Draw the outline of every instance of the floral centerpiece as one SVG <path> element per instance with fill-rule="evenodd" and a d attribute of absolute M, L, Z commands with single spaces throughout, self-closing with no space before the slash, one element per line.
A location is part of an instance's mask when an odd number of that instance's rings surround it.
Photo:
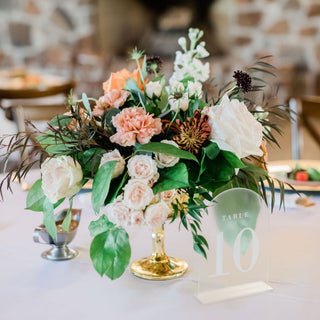
<path fill-rule="evenodd" d="M 177 52 L 174 64 L 174 71 L 168 83 L 163 75 L 159 75 L 162 60 L 155 56 L 147 58 L 144 53 L 135 49 L 131 54 L 138 68 L 132 72 L 125 69 L 112 74 L 103 85 L 104 95 L 98 99 L 88 98 L 84 93 L 81 100 L 68 99 L 67 112 L 52 119 L 46 132 L 40 132 L 32 125 L 31 133 L 19 133 L 12 137 L 3 137 L 0 144 L 7 148 L 6 159 L 15 151 L 25 152 L 33 135 L 37 134 L 38 148 L 32 150 L 40 155 L 35 161 L 23 160 L 16 171 L 9 171 L 1 183 L 1 189 L 6 180 L 9 188 L 12 178 L 22 179 L 35 164 L 41 164 L 41 178 L 34 183 L 27 196 L 27 210 L 42 211 L 45 226 L 53 239 L 57 236 L 54 211 L 67 197 L 70 203 L 70 209 L 62 225 L 65 231 L 69 228 L 73 198 L 88 181 L 92 181 L 92 209 L 101 216 L 88 226 L 93 238 L 90 253 L 94 267 L 100 275 L 105 275 L 112 279 L 120 277 L 129 264 L 131 252 L 128 235 L 124 228 L 133 225 L 153 227 L 158 237 L 162 234 L 161 227 L 168 219 L 172 222 L 177 220 L 192 233 L 195 251 L 206 257 L 207 242 L 201 234 L 201 219 L 210 201 L 221 192 L 230 188 L 241 187 L 253 190 L 267 200 L 265 186 L 269 187 L 273 195 L 274 183 L 265 169 L 266 153 L 266 142 L 276 142 L 271 130 L 278 130 L 277 125 L 268 119 L 269 113 L 283 118 L 284 113 L 279 106 L 269 106 L 267 101 L 262 106 L 249 99 L 248 93 L 264 90 L 264 81 L 254 74 L 264 72 L 270 74 L 273 67 L 265 61 L 267 57 L 262 58 L 253 66 L 244 71 L 236 71 L 231 81 L 220 89 L 219 96 L 210 100 L 203 91 L 203 83 L 209 79 L 210 67 L 208 62 L 204 63 L 203 59 L 209 56 L 204 42 L 200 42 L 203 32 L 197 29 L 189 29 L 188 39 L 180 38 L 178 42 L 182 50 Z M 164 256 L 160 244 L 153 256 L 155 262 Z"/>

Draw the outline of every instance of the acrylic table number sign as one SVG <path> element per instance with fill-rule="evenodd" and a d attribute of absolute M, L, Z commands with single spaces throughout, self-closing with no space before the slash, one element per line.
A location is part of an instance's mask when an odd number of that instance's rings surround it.
<path fill-rule="evenodd" d="M 197 291 L 196 296 L 202 303 L 208 303 L 221 301 L 271 290 L 273 289 L 267 284 L 268 280 L 269 264 L 268 240 L 269 224 L 269 210 L 261 197 L 253 191 L 241 188 L 237 188 L 225 191 L 217 196 L 208 210 L 206 228 L 202 231 L 209 244 L 208 259 L 201 264 Z"/>

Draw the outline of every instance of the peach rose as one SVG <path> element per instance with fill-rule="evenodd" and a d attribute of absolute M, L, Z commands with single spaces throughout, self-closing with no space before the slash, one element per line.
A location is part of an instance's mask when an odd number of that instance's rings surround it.
<path fill-rule="evenodd" d="M 107 162 L 112 161 L 117 161 L 117 163 L 112 174 L 112 179 L 117 177 L 121 175 L 123 173 L 125 166 L 125 161 L 123 157 L 121 156 L 120 152 L 116 149 L 113 150 L 113 151 L 105 153 L 102 157 L 101 159 L 100 166 Z"/>
<path fill-rule="evenodd" d="M 127 169 L 128 167 L 128 173 L 131 178 L 146 180 L 148 181 L 154 178 L 157 174 L 158 173 L 156 163 L 150 156 L 144 155 L 134 155 L 128 162 Z"/>
<path fill-rule="evenodd" d="M 115 89 L 120 90 L 124 88 L 124 85 L 127 79 L 130 78 L 134 79 L 138 84 L 139 88 L 143 91 L 143 85 L 140 78 L 140 74 L 138 69 L 134 70 L 133 74 L 126 69 L 123 69 L 115 73 L 111 73 L 110 77 L 107 81 L 103 83 L 103 89 L 105 94 Z"/>
<path fill-rule="evenodd" d="M 124 104 L 130 94 L 128 91 L 122 90 L 114 89 L 109 92 L 108 92 L 103 96 L 99 98 L 92 112 L 94 116 L 102 116 L 106 109 L 111 108 L 118 108 Z"/>
<path fill-rule="evenodd" d="M 146 224 L 154 228 L 160 226 L 164 223 L 171 211 L 169 207 L 164 201 L 160 201 L 159 203 L 153 204 L 147 207 L 146 211 L 145 212 L 145 220 Z"/>
<path fill-rule="evenodd" d="M 122 201 L 116 201 L 106 206 L 104 211 L 107 215 L 110 221 L 116 224 L 121 226 L 125 226 L 128 225 L 130 216 L 130 210 L 127 206 L 126 207 Z"/>
<path fill-rule="evenodd" d="M 136 140 L 141 144 L 145 144 L 149 142 L 153 136 L 161 133 L 162 124 L 160 118 L 153 118 L 153 114 L 147 114 L 145 110 L 141 107 L 132 107 L 123 109 L 120 113 L 112 117 L 112 122 L 117 131 L 117 133 L 110 137 L 110 141 L 118 144 L 122 146 L 135 146 Z"/>
<path fill-rule="evenodd" d="M 143 210 L 152 200 L 154 196 L 152 190 L 145 181 L 136 179 L 130 179 L 124 189 L 124 198 L 123 203 L 127 206 L 132 210 Z"/>

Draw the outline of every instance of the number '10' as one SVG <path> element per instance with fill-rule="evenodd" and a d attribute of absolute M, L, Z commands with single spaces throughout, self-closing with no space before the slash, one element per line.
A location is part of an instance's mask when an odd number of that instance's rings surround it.
<path fill-rule="evenodd" d="M 259 254 L 259 240 L 256 235 L 255 231 L 251 228 L 243 228 L 239 233 L 236 238 L 233 249 L 233 260 L 236 267 L 240 272 L 247 272 L 251 271 L 254 267 L 257 261 Z M 251 232 L 252 238 L 252 251 L 251 262 L 249 266 L 245 269 L 241 266 L 240 252 L 240 248 L 241 238 L 244 232 L 247 231 Z M 231 274 L 228 272 L 224 272 L 223 267 L 223 232 L 219 232 L 217 235 L 216 244 L 217 248 L 216 249 L 216 274 L 212 276 L 219 276 Z"/>

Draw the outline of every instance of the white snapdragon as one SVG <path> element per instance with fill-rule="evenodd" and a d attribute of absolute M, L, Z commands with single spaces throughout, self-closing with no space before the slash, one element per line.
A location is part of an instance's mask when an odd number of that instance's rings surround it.
<path fill-rule="evenodd" d="M 176 56 L 174 64 L 174 72 L 171 78 L 179 81 L 187 77 L 192 77 L 196 81 L 205 82 L 209 77 L 209 64 L 208 62 L 204 64 L 199 59 L 204 58 L 209 56 L 208 52 L 205 48 L 205 42 L 202 42 L 197 45 L 197 43 L 202 36 L 203 36 L 203 32 L 198 29 L 194 29 L 190 28 L 188 36 L 190 40 L 190 47 L 188 51 L 186 44 L 186 39 L 182 37 L 177 41 L 183 50 L 183 52 L 179 51 L 176 52 Z"/>

